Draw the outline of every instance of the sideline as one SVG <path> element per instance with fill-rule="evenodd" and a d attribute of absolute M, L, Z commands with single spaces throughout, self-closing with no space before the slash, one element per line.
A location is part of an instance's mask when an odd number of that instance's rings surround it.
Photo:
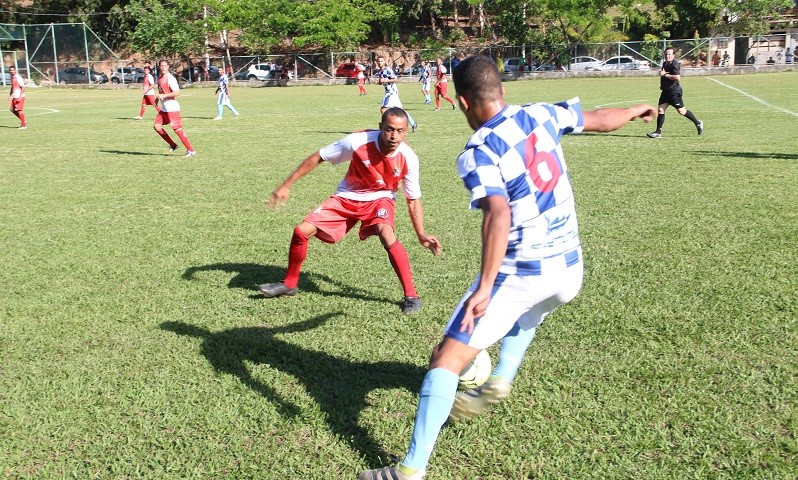
<path fill-rule="evenodd" d="M 631 100 L 615 102 L 608 103 L 596 105 L 594 108 L 598 109 L 601 108 L 605 108 L 612 105 L 631 104 L 638 105 L 636 104 L 646 103 L 646 102 L 645 98 L 644 100 Z"/>
<path fill-rule="evenodd" d="M 49 114 L 60 113 L 61 111 L 57 109 L 42 107 L 27 107 L 26 106 L 25 111 L 34 110 L 32 109 L 39 110 L 46 110 L 46 111 L 42 113 L 38 113 L 26 114 L 26 118 L 28 116 L 34 116 L 45 115 Z"/>
<path fill-rule="evenodd" d="M 713 81 L 725 87 L 735 91 L 748 98 L 781 112 L 786 113 L 795 117 L 798 117 L 798 113 L 785 109 L 776 105 L 771 104 L 759 98 L 749 94 L 737 88 L 724 83 L 716 79 L 711 77 L 707 77 L 708 79 Z"/>

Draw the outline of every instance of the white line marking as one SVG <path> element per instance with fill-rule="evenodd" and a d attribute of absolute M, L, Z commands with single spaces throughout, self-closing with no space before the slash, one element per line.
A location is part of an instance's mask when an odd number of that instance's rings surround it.
<path fill-rule="evenodd" d="M 595 108 L 604 108 L 611 105 L 630 104 L 631 104 L 645 103 L 645 100 L 627 100 L 629 101 L 624 101 L 614 102 L 597 105 Z"/>
<path fill-rule="evenodd" d="M 762 104 L 769 107 L 781 112 L 786 113 L 795 117 L 798 117 L 798 113 L 791 111 L 775 105 L 769 103 L 759 98 L 749 94 L 739 89 L 724 83 L 714 78 L 708 77 L 707 78 L 721 85 L 737 92 L 744 96 Z"/>
<path fill-rule="evenodd" d="M 45 112 L 41 113 L 30 114 L 27 116 L 34 116 L 50 114 L 56 113 L 60 113 L 60 110 L 56 109 L 41 107 L 29 107 L 24 110 L 29 110 L 33 109 L 40 110 L 46 110 Z"/>

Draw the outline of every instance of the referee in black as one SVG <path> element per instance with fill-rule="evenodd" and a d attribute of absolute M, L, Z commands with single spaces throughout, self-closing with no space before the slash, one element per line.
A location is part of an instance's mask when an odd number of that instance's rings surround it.
<path fill-rule="evenodd" d="M 660 138 L 662 135 L 661 131 L 665 118 L 665 112 L 668 106 L 672 105 L 680 115 L 687 117 L 696 127 L 698 135 L 703 134 L 703 121 L 697 119 L 692 112 L 686 109 L 682 97 L 682 89 L 680 85 L 680 72 L 681 66 L 679 61 L 674 59 L 674 49 L 669 47 L 664 50 L 665 58 L 659 73 L 660 77 L 660 88 L 661 92 L 658 104 L 658 113 L 655 131 L 646 135 L 651 138 Z"/>

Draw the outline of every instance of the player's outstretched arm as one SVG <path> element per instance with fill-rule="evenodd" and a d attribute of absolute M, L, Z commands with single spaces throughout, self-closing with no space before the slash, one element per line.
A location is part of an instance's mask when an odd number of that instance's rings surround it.
<path fill-rule="evenodd" d="M 610 132 L 618 129 L 630 121 L 640 118 L 647 123 L 656 118 L 657 108 L 646 104 L 641 104 L 626 108 L 605 108 L 583 113 L 584 123 L 584 131 L 606 132 Z"/>
<path fill-rule="evenodd" d="M 424 230 L 424 224 L 423 207 L 419 199 L 407 199 L 408 210 L 411 222 L 421 245 L 428 249 L 435 255 L 440 255 L 442 249 L 440 242 L 435 236 L 426 234 Z"/>
<path fill-rule="evenodd" d="M 275 189 L 270 198 L 265 201 L 266 207 L 273 207 L 285 204 L 290 194 L 290 189 L 293 184 L 305 175 L 313 170 L 323 161 L 319 151 L 312 154 L 308 157 L 286 178 L 282 184 Z"/>

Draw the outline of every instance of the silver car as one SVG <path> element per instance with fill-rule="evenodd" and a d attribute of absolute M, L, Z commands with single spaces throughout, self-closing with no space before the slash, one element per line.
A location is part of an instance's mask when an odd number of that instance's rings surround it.
<path fill-rule="evenodd" d="M 644 60 L 638 60 L 630 56 L 614 56 L 598 65 L 588 67 L 584 70 L 591 71 L 601 71 L 624 70 L 648 70 L 651 68 L 649 62 Z"/>

